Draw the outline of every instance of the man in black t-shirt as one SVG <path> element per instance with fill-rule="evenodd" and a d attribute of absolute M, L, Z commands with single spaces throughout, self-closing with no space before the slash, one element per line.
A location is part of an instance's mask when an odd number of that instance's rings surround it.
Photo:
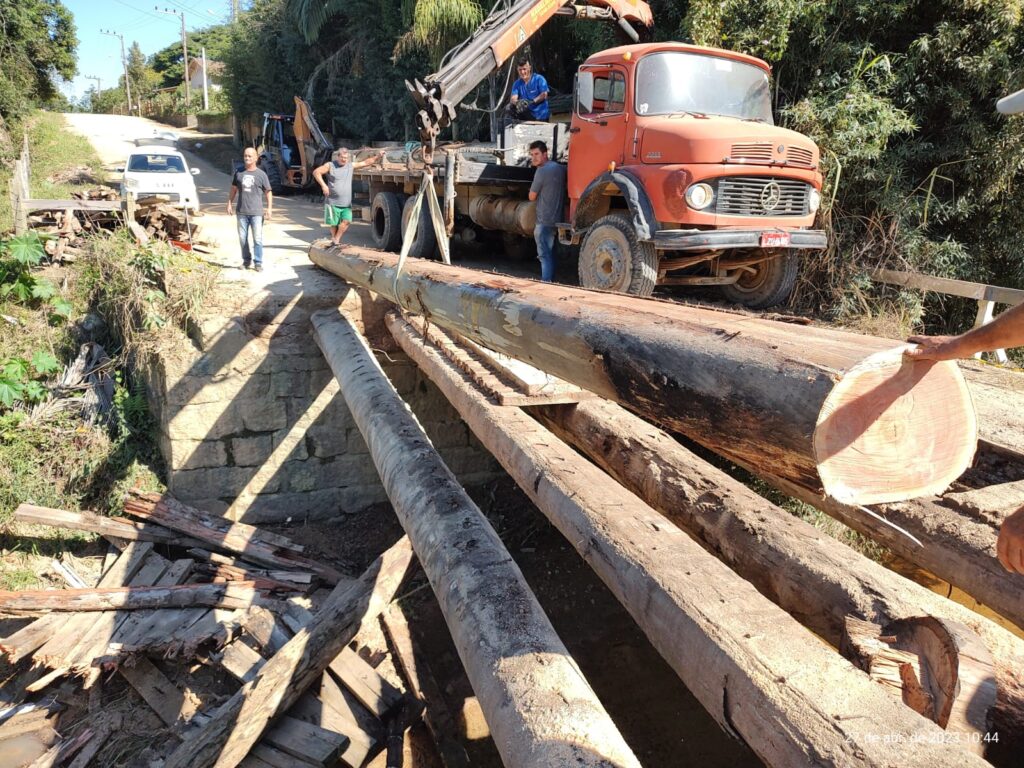
<path fill-rule="evenodd" d="M 262 227 L 265 216 L 268 221 L 272 216 L 273 196 L 269 179 L 264 171 L 256 167 L 257 157 L 256 149 L 249 147 L 243 153 L 244 168 L 234 174 L 227 204 L 227 212 L 230 216 L 233 212 L 234 202 L 238 196 L 237 215 L 237 228 L 242 251 L 243 267 L 247 269 L 252 265 L 256 272 L 262 271 L 263 252 L 262 235 Z M 253 247 L 251 252 L 249 245 L 249 233 L 251 229 L 253 239 Z M 264 199 L 266 204 L 264 215 Z"/>

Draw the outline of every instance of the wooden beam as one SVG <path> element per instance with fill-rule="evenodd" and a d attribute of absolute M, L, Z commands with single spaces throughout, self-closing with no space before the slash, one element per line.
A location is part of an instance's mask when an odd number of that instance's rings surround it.
<path fill-rule="evenodd" d="M 355 585 L 335 588 L 316 615 L 316 622 L 294 637 L 263 666 L 254 680 L 243 685 L 239 691 L 220 707 L 210 721 L 172 753 L 165 762 L 165 768 L 235 768 L 258 740 L 272 719 L 285 712 L 322 673 L 332 659 L 358 632 L 362 621 L 379 614 L 393 598 L 403 579 L 412 557 L 412 549 L 404 538 L 373 563 Z"/>
<path fill-rule="evenodd" d="M 195 709 L 182 692 L 144 655 L 135 658 L 131 664 L 122 665 L 118 670 L 142 698 L 154 711 L 166 725 L 173 727 L 181 721 L 190 719 L 195 713 Z"/>
<path fill-rule="evenodd" d="M 252 582 L 228 582 L 213 584 L 187 584 L 165 587 L 121 587 L 101 589 L 91 589 L 0 591 L 0 610 L 12 611 L 54 611 L 79 612 L 125 610 L 164 609 L 201 606 L 240 609 L 256 604 L 266 604 L 266 599 L 261 597 Z"/>
<path fill-rule="evenodd" d="M 773 504 L 682 446 L 671 436 L 608 401 L 590 401 L 579 405 L 543 407 L 530 410 L 540 421 L 706 547 L 760 591 L 829 643 L 840 646 L 850 615 L 886 626 L 926 615 L 967 628 L 997 662 L 995 676 L 1001 694 L 991 713 L 982 713 L 972 726 L 974 734 L 987 732 L 987 715 L 991 715 L 1004 743 L 1024 726 L 1024 684 L 1018 671 L 1024 667 L 1024 641 L 977 614 L 899 576 Z M 960 692 L 965 697 L 975 692 L 966 684 Z M 967 734 L 962 743 L 971 744 L 975 737 Z"/>
<path fill-rule="evenodd" d="M 312 262 L 352 283 L 366 287 L 399 304 L 425 314 L 435 323 L 607 398 L 685 434 L 698 435 L 715 450 L 726 447 L 774 473 L 824 489 L 829 495 L 857 504 L 893 501 L 941 491 L 967 468 L 977 445 L 977 424 L 965 382 L 955 362 L 908 361 L 893 342 L 825 328 L 798 326 L 742 315 L 629 296 L 609 294 L 491 274 L 422 260 L 409 261 L 398 275 L 397 256 L 353 247 L 325 249 L 314 243 L 309 249 Z"/>
<path fill-rule="evenodd" d="M 986 765 L 979 757 L 943 743 L 943 731 L 899 702 L 743 580 L 691 538 L 523 412 L 489 404 L 431 345 L 434 338 L 392 314 L 387 324 L 401 346 L 441 390 L 486 447 L 602 579 L 692 693 L 727 732 L 737 733 L 769 766 L 816 764 L 934 768 L 935 764 Z"/>
<path fill-rule="evenodd" d="M 1003 304 L 1016 305 L 1024 302 L 1024 290 L 1008 288 L 952 279 L 935 277 L 918 273 L 883 269 L 877 269 L 869 273 L 873 281 L 908 288 L 936 292 L 981 301 L 991 301 Z"/>
<path fill-rule="evenodd" d="M 153 542 L 187 547 L 203 544 L 197 540 L 185 537 L 181 534 L 153 524 L 139 523 L 121 518 L 101 516 L 89 511 L 76 512 L 33 505 L 23 503 L 18 506 L 14 513 L 16 519 L 25 523 L 92 532 L 104 536 L 111 536 L 121 539 Z"/>
<path fill-rule="evenodd" d="M 325 310 L 312 315 L 315 338 L 340 386 L 342 394 L 363 437 L 397 515 L 407 533 L 435 593 L 467 675 L 481 703 L 500 755 L 507 766 L 567 765 L 590 766 L 640 766 L 559 637 L 496 532 L 452 474 L 382 370 L 363 336 L 338 310 Z"/>

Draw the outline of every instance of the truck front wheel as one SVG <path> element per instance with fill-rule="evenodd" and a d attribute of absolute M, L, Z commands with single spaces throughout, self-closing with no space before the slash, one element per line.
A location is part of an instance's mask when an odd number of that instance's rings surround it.
<path fill-rule="evenodd" d="M 799 257 L 794 250 L 786 250 L 759 263 L 744 268 L 738 282 L 721 286 L 722 293 L 728 300 L 752 309 L 765 309 L 786 301 L 794 289 L 799 267 Z"/>
<path fill-rule="evenodd" d="M 657 281 L 657 254 L 653 244 L 640 242 L 633 226 L 627 217 L 617 214 L 610 214 L 597 220 L 584 238 L 579 257 L 579 278 L 581 287 L 645 296 L 651 295 Z"/>
<path fill-rule="evenodd" d="M 371 212 L 371 227 L 374 243 L 382 250 L 396 252 L 400 249 L 402 238 L 403 207 L 398 195 L 393 192 L 383 191 L 377 193 L 372 201 Z"/>

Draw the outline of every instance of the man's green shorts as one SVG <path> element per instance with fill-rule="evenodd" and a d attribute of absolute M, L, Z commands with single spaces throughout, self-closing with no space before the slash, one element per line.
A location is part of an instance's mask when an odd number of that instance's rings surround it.
<path fill-rule="evenodd" d="M 324 209 L 324 222 L 327 226 L 334 227 L 339 225 L 343 221 L 352 222 L 353 218 L 351 207 L 340 207 L 329 204 L 325 204 Z"/>

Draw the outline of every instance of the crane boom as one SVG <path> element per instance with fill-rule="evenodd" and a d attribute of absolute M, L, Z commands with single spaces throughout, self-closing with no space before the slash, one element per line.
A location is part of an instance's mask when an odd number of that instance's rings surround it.
<path fill-rule="evenodd" d="M 405 82 L 419 109 L 415 120 L 426 154 L 430 156 L 438 134 L 455 119 L 455 107 L 493 71 L 504 64 L 532 36 L 556 14 L 586 19 L 603 19 L 615 21 L 624 32 L 636 42 L 639 38 L 639 31 L 645 31 L 653 25 L 653 16 L 647 3 L 642 0 L 530 0 L 503 0 L 498 2 L 478 29 L 463 43 L 448 54 L 442 61 L 439 71 L 426 77 L 423 81 Z"/>

